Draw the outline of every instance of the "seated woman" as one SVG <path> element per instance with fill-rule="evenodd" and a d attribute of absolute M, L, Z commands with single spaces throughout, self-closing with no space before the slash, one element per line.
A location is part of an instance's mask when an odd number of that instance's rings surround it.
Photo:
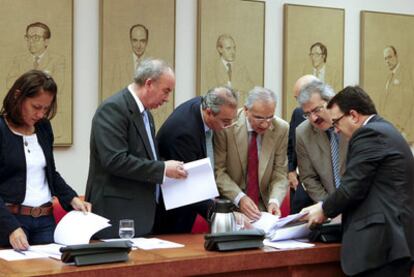
<path fill-rule="evenodd" d="M 52 77 L 41 71 L 31 70 L 17 79 L 3 101 L 3 106 L 0 113 L 0 245 L 11 245 L 14 249 L 25 250 L 32 244 L 42 244 L 54 242 L 53 236 L 55 225 L 52 209 L 52 196 L 57 197 L 65 210 L 75 209 L 86 212 L 91 210 L 91 204 L 81 200 L 76 193 L 64 180 L 56 170 L 53 153 L 53 144 L 54 138 L 52 128 L 49 120 L 55 115 L 57 106 L 56 102 L 57 86 Z"/>

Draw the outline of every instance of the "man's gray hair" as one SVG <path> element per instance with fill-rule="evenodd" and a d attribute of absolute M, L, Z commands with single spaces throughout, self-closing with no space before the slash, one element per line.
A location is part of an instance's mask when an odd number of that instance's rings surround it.
<path fill-rule="evenodd" d="M 309 83 L 301 88 L 298 96 L 297 100 L 300 105 L 303 105 L 307 103 L 310 99 L 313 94 L 319 94 L 322 100 L 329 102 L 335 95 L 335 93 L 333 89 L 328 85 L 318 80 L 314 80 Z"/>
<path fill-rule="evenodd" d="M 268 89 L 262 87 L 256 86 L 250 91 L 245 103 L 245 107 L 250 110 L 253 106 L 253 104 L 257 101 L 269 102 L 271 101 L 275 103 L 276 105 L 277 99 L 277 98 L 274 92 Z"/>
<path fill-rule="evenodd" d="M 232 107 L 237 108 L 238 98 L 236 91 L 230 87 L 224 86 L 220 86 L 210 89 L 202 99 L 202 109 L 205 110 L 208 108 L 212 109 L 213 114 L 218 114 L 220 111 L 220 106 L 227 105 Z"/>
<path fill-rule="evenodd" d="M 144 59 L 139 65 L 139 66 L 135 72 L 134 81 L 134 82 L 140 86 L 144 85 L 146 80 L 149 79 L 156 81 L 165 73 L 170 72 L 174 72 L 171 66 L 166 63 L 165 61 L 159 59 L 155 59 L 149 58 L 148 59 Z"/>

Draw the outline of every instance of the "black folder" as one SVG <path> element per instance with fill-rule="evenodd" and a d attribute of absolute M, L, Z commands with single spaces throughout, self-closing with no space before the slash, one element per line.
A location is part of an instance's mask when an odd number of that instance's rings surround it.
<path fill-rule="evenodd" d="M 112 241 L 110 242 L 101 242 L 89 244 L 74 245 L 63 247 L 59 250 L 62 254 L 61 260 L 66 263 L 74 262 L 78 266 L 86 265 L 107 263 L 127 261 L 128 259 L 128 254 L 131 250 L 132 244 L 130 241 Z"/>
<path fill-rule="evenodd" d="M 255 229 L 249 230 L 244 230 L 229 232 L 209 234 L 205 235 L 205 242 L 204 246 L 206 250 L 215 251 L 225 251 L 246 249 L 257 248 L 263 247 L 263 241 L 265 237 L 265 233 L 261 230 Z"/>

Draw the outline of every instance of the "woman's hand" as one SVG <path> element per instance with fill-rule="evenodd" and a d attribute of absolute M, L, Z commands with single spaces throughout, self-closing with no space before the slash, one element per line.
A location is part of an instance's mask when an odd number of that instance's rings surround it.
<path fill-rule="evenodd" d="M 9 235 L 9 239 L 10 245 L 14 248 L 12 249 L 21 250 L 28 250 L 29 246 L 30 246 L 28 242 L 27 237 L 25 233 L 21 227 L 20 227 L 15 230 Z"/>
<path fill-rule="evenodd" d="M 90 212 L 91 212 L 91 207 L 92 207 L 91 203 L 82 200 L 78 197 L 74 197 L 70 203 L 74 210 L 81 211 L 85 213 Z"/>

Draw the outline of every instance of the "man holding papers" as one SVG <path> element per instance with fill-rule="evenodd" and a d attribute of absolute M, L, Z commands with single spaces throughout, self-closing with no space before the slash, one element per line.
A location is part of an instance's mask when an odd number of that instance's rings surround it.
<path fill-rule="evenodd" d="M 178 106 L 161 127 L 157 134 L 157 139 L 160 156 L 166 160 L 171 159 L 183 161 L 185 163 L 209 157 L 212 168 L 214 168 L 213 145 L 212 146 L 213 131 L 219 131 L 231 125 L 236 115 L 237 109 L 237 95 L 231 88 L 225 87 L 217 87 L 208 91 L 205 96 L 191 99 Z M 157 215 L 156 228 L 156 232 L 161 233 L 187 233 L 191 231 L 197 213 L 206 218 L 208 210 L 213 201 L 209 200 L 168 211 L 161 211 Z"/>
<path fill-rule="evenodd" d="M 280 215 L 280 206 L 286 194 L 288 183 L 286 174 L 287 170 L 287 159 L 286 155 L 288 139 L 288 123 L 274 115 L 276 104 L 276 96 L 272 91 L 256 86 L 249 94 L 244 107 L 239 110 L 237 121 L 235 125 L 221 132 L 217 132 L 214 137 L 214 149 L 216 181 L 221 195 L 233 201 L 249 219 L 258 219 L 261 215 L 260 210 Z"/>
<path fill-rule="evenodd" d="M 149 110 L 157 108 L 167 101 L 175 85 L 175 76 L 173 70 L 164 61 L 149 59 L 141 62 L 135 74 L 134 82 L 116 94 L 105 100 L 97 110 L 93 118 L 90 143 L 90 165 L 85 198 L 93 204 L 93 212 L 111 220 L 112 227 L 105 229 L 97 234 L 97 238 L 111 238 L 118 237 L 119 220 L 127 218 L 135 220 L 135 236 L 146 235 L 152 231 L 157 205 L 160 199 L 159 188 L 165 177 L 180 179 L 187 175 L 182 162 L 172 160 L 164 161 L 159 160 L 154 137 L 155 129 L 152 116 Z"/>

